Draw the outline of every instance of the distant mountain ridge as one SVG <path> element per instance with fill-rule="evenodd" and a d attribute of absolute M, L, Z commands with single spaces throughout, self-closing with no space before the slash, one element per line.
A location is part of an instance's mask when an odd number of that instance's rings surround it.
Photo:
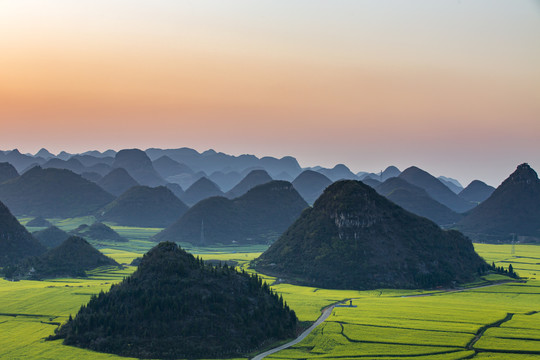
<path fill-rule="evenodd" d="M 204 171 L 207 175 L 217 171 L 221 171 L 225 173 L 231 171 L 241 172 L 245 169 L 259 167 L 263 168 L 272 176 L 276 175 L 283 171 L 293 176 L 297 176 L 302 170 L 296 159 L 292 157 L 288 156 L 279 159 L 267 156 L 260 158 L 253 155 L 243 155 L 237 156 L 229 155 L 211 150 L 200 153 L 193 149 L 188 148 L 170 149 L 164 149 L 151 148 L 146 150 L 146 152 L 150 158 L 154 160 L 164 155 L 178 162 L 186 165 L 195 171 Z"/>
<path fill-rule="evenodd" d="M 308 205 L 289 182 L 275 180 L 264 184 L 256 186 L 240 197 L 231 200 L 224 197 L 212 197 L 201 201 L 191 208 L 173 224 L 154 237 L 155 241 L 189 242 L 196 245 L 206 245 L 218 243 L 225 244 L 237 243 L 242 244 L 264 244 L 274 241 L 287 228 Z"/>

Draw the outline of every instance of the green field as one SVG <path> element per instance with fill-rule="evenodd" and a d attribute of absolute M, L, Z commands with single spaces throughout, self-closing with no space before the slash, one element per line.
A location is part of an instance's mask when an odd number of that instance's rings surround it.
<path fill-rule="evenodd" d="M 460 291 L 425 291 L 395 290 L 349 291 L 320 289 L 280 283 L 277 278 L 264 277 L 295 311 L 302 322 L 313 322 L 320 314 L 321 309 L 345 299 L 353 299 L 354 308 L 343 307 L 335 308 L 331 316 L 302 342 L 293 347 L 272 355 L 270 359 L 469 359 L 523 359 L 540 358 L 540 281 L 537 276 L 540 271 L 540 246 L 524 245 L 491 245 L 477 244 L 475 249 L 488 261 L 506 267 L 511 263 L 518 274 L 529 279 L 526 283 L 509 283 Z M 117 356 L 102 354 L 62 345 L 61 341 L 44 341 L 51 333 L 93 295 L 109 287 L 134 271 L 134 267 L 128 266 L 122 270 L 107 268 L 96 269 L 85 279 L 57 279 L 46 281 L 29 281 L 11 282 L 0 279 L 0 359 L 126 359 Z M 126 265 L 156 244 L 147 239 L 161 229 L 113 227 L 131 240 L 127 243 L 106 243 L 94 244 L 104 253 Z M 225 247 L 199 248 L 181 244 L 187 250 L 207 260 L 232 261 L 247 270 L 248 262 L 262 252 L 266 247 Z M 53 220 L 68 231 L 87 220 L 86 219 Z M 485 278 L 490 281 L 505 280 L 504 276 L 492 274 Z M 480 280 L 475 286 L 488 283 Z"/>

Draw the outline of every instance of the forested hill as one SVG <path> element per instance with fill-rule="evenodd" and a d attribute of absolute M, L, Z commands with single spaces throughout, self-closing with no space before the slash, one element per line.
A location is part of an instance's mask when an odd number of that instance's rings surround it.
<path fill-rule="evenodd" d="M 173 243 L 161 243 L 145 254 L 136 272 L 121 283 L 113 286 L 109 292 L 94 296 L 86 306 L 82 306 L 77 316 L 59 329 L 55 338 L 64 338 L 65 345 L 72 345 L 99 351 L 140 358 L 224 358 L 244 355 L 276 340 L 289 338 L 295 335 L 297 320 L 295 314 L 259 277 L 237 272 L 234 268 L 205 265 L 203 261 L 195 258 Z"/>

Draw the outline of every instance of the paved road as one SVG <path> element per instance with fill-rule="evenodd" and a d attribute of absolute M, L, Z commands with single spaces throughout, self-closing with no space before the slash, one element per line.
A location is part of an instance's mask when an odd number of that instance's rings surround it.
<path fill-rule="evenodd" d="M 332 305 L 325 309 L 321 316 L 317 320 L 317 321 L 313 324 L 298 337 L 294 340 L 290 342 L 273 349 L 269 350 L 254 357 L 250 360 L 260 360 L 267 356 L 290 347 L 299 343 L 308 335 L 319 325 L 323 322 L 329 317 L 333 310 L 335 306 L 341 304 L 345 303 L 350 300 L 346 300 Z M 453 289 L 444 290 L 440 292 L 428 294 L 424 294 L 401 296 L 406 297 L 431 296 L 436 294 L 466 291 L 471 290 L 494 286 L 517 281 L 513 280 L 503 281 L 491 284 L 474 287 L 471 288 Z"/>
<path fill-rule="evenodd" d="M 311 333 L 314 329 L 328 318 L 337 304 L 334 304 L 325 309 L 321 315 L 315 323 L 314 323 L 298 337 L 294 340 L 290 342 L 273 349 L 267 351 L 256 356 L 251 359 L 253 360 L 260 360 L 267 356 L 297 344 L 302 341 L 305 337 Z"/>

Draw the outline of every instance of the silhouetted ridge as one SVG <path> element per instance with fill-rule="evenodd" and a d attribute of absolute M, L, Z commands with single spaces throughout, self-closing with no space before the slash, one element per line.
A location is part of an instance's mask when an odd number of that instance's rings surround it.
<path fill-rule="evenodd" d="M 34 156 L 37 157 L 41 157 L 45 159 L 47 159 L 55 157 L 55 156 L 46 149 L 45 148 L 41 148 Z"/>
<path fill-rule="evenodd" d="M 495 242 L 510 242 L 514 240 L 527 241 L 540 241 L 540 181 L 536 173 L 527 163 L 518 166 L 516 170 L 492 193 L 490 197 L 481 203 L 466 216 L 457 226 L 461 230 L 476 241 Z"/>
<path fill-rule="evenodd" d="M 118 285 L 113 285 L 110 291 L 93 297 L 87 305 L 83 305 L 74 319 L 69 321 L 58 330 L 55 338 L 65 338 L 64 343 L 93 350 L 140 358 L 164 358 L 171 359 L 190 358 L 224 358 L 244 355 L 276 340 L 294 337 L 296 328 L 296 317 L 293 311 L 256 276 L 237 272 L 234 268 L 207 266 L 201 259 L 196 259 L 173 243 L 161 243 L 144 255 L 136 272 Z"/>
<path fill-rule="evenodd" d="M 49 168 L 64 169 L 69 170 L 77 174 L 81 174 L 86 169 L 82 163 L 78 160 L 74 158 L 71 158 L 67 160 L 62 160 L 57 158 L 52 158 L 40 166 L 45 169 Z"/>
<path fill-rule="evenodd" d="M 478 273 L 487 269 L 487 264 L 475 253 L 471 242 L 458 231 L 443 231 L 435 223 L 406 211 L 378 194 L 370 187 L 358 181 L 339 181 L 329 186 L 312 207 L 305 210 L 297 221 L 265 252 L 252 263 L 256 270 L 305 285 L 329 288 L 357 289 L 392 288 L 411 288 L 445 286 L 473 280 Z"/>
<path fill-rule="evenodd" d="M 329 178 L 330 180 L 335 181 L 341 180 L 344 179 L 357 179 L 357 176 L 353 173 L 352 173 L 348 167 L 343 164 L 339 164 L 335 166 L 335 167 L 331 169 L 321 168 L 317 171 Z"/>

